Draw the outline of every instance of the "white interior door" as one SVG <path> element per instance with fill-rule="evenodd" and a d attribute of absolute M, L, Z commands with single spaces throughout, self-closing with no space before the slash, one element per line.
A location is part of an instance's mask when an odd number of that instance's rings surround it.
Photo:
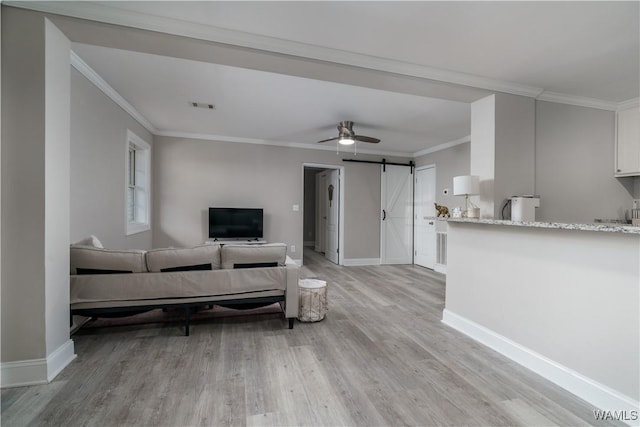
<path fill-rule="evenodd" d="M 381 226 L 381 264 L 411 264 L 413 260 L 413 177 L 410 167 L 402 166 L 386 165 L 381 167 L 381 203 L 382 207 Z"/>
<path fill-rule="evenodd" d="M 339 256 L 339 214 L 340 192 L 340 187 L 339 170 L 327 171 L 326 187 L 325 191 L 327 203 L 326 250 L 325 251 L 325 257 L 332 262 L 338 264 Z"/>
<path fill-rule="evenodd" d="M 324 253 L 326 250 L 326 236 L 327 214 L 327 195 L 326 190 L 327 172 L 324 171 L 316 174 L 317 189 L 316 194 L 317 213 L 316 218 L 317 225 L 316 230 L 316 251 Z"/>
<path fill-rule="evenodd" d="M 430 269 L 434 269 L 436 260 L 436 231 L 435 220 L 426 218 L 435 216 L 436 177 L 435 166 L 423 169 L 419 169 L 415 171 L 414 228 L 414 263 Z"/>

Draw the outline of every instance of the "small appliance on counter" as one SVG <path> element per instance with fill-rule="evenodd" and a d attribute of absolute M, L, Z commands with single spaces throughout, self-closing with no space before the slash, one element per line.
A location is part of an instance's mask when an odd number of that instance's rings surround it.
<path fill-rule="evenodd" d="M 640 226 L 640 200 L 637 199 L 633 201 L 633 207 L 630 211 L 630 214 L 631 224 L 636 226 Z"/>
<path fill-rule="evenodd" d="M 513 196 L 510 198 L 511 204 L 511 220 L 521 222 L 535 222 L 535 208 L 540 207 L 540 196 L 536 195 L 521 195 L 519 196 Z"/>

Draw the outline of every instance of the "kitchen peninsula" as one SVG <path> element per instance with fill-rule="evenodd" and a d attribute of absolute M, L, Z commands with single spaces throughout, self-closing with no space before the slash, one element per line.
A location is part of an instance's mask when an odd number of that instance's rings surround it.
<path fill-rule="evenodd" d="M 447 260 L 446 298 L 443 322 L 529 368 L 594 405 L 597 409 L 637 411 L 640 391 L 640 227 L 594 224 L 526 223 L 485 219 L 447 219 Z"/>

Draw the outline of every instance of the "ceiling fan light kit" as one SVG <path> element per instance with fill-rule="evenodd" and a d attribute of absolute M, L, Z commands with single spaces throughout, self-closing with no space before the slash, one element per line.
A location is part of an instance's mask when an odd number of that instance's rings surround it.
<path fill-rule="evenodd" d="M 340 136 L 319 141 L 317 143 L 322 143 L 332 141 L 337 141 L 337 154 L 339 151 L 338 149 L 339 145 L 354 145 L 354 154 L 356 147 L 356 142 L 379 143 L 380 139 L 375 138 L 361 135 L 356 135 L 353 129 L 353 121 L 342 121 L 338 123 L 337 128 Z"/>

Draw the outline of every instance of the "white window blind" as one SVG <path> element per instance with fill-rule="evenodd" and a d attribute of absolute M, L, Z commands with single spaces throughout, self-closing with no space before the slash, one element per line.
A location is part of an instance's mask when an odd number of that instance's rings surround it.
<path fill-rule="evenodd" d="M 128 131 L 127 135 L 126 178 L 126 219 L 127 225 L 126 234 L 128 235 L 150 230 L 150 151 L 150 145 L 132 132 Z"/>

